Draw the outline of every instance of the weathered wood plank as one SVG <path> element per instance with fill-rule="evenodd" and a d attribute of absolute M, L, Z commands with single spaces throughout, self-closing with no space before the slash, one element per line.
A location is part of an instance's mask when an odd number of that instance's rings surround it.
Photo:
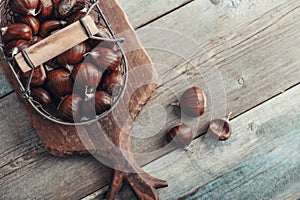
<path fill-rule="evenodd" d="M 142 25 L 147 23 L 160 16 L 163 16 L 164 14 L 169 12 L 174 9 L 186 4 L 187 3 L 191 1 L 192 0 L 171 0 L 160 2 L 162 1 L 157 0 L 153 1 L 147 0 L 142 0 L 130 1 L 120 0 L 120 3 L 124 9 L 124 10 L 128 16 L 129 20 L 134 28 L 137 28 Z M 0 98 L 12 92 L 12 88 L 8 82 L 3 74 L 2 70 L 0 68 Z"/>
<path fill-rule="evenodd" d="M 144 167 L 145 170 L 156 176 L 170 181 L 169 187 L 160 190 L 159 194 L 161 199 L 251 199 L 296 199 L 300 197 L 299 191 L 300 183 L 300 157 L 299 153 L 300 145 L 300 84 L 290 90 L 259 106 L 231 121 L 233 131 L 232 138 L 225 142 L 218 142 L 216 146 L 207 154 L 205 137 L 198 138 L 190 145 L 188 153 L 181 150 L 175 151 L 159 159 Z M 118 197 L 120 199 L 133 198 L 131 191 L 126 190 Z M 93 198 L 85 198 L 91 200 L 102 195 L 101 191 Z M 177 154 L 181 154 L 180 158 Z"/>
<path fill-rule="evenodd" d="M 137 123 L 138 128 L 136 132 L 141 131 L 144 127 L 148 127 L 151 122 L 158 127 L 165 126 L 152 134 L 151 143 L 148 138 L 144 140 L 138 140 L 136 147 L 141 152 L 139 144 L 145 144 L 144 151 L 154 150 L 161 144 L 162 138 L 166 130 L 173 125 L 183 120 L 195 125 L 200 122 L 198 133 L 205 131 L 208 120 L 218 116 L 224 116 L 232 110 L 234 116 L 244 112 L 271 97 L 298 83 L 300 75 L 300 43 L 294 41 L 300 41 L 300 16 L 299 1 L 290 1 L 286 3 L 279 1 L 258 1 L 249 7 L 249 2 L 239 2 L 240 10 L 236 8 L 232 11 L 223 10 L 225 5 L 221 4 L 217 7 L 207 1 L 196 1 L 162 19 L 155 21 L 148 27 L 138 30 L 138 34 L 156 66 L 159 76 L 160 85 L 146 107 L 142 112 Z M 202 87 L 208 96 L 208 110 L 204 116 L 192 122 L 187 119 L 181 119 L 174 113 L 174 109 L 167 106 L 169 102 L 173 102 L 188 87 L 194 85 Z M 192 16 L 199 16 L 199 12 L 204 16 L 192 21 Z M 160 107 L 160 109 L 153 109 L 153 106 Z"/>
<path fill-rule="evenodd" d="M 218 68 L 224 77 L 229 106 L 228 110 L 232 110 L 237 114 L 251 108 L 260 102 L 286 88 L 296 76 L 299 70 L 299 59 L 295 56 L 299 50 L 297 43 L 299 39 L 299 15 L 296 14 L 299 10 L 295 10 L 295 19 L 289 13 L 273 26 L 282 27 L 278 30 L 273 27 L 266 32 L 262 31 L 256 38 L 251 38 L 247 41 L 249 46 L 243 47 L 241 52 L 237 51 L 238 47 L 233 47 L 253 34 L 253 30 L 263 29 L 269 26 L 270 18 L 276 21 L 282 17 L 282 13 L 297 7 L 297 2 L 286 3 L 281 1 L 256 1 L 252 8 L 243 8 L 249 6 L 246 1 L 238 5 L 243 5 L 240 9 L 226 8 L 224 4 L 229 1 L 225 1 L 217 7 L 214 7 L 203 0 L 200 5 L 196 2 L 198 4 L 189 5 L 165 17 L 158 21 L 161 27 L 172 28 L 196 39 L 197 42 L 208 51 L 208 55 L 215 55 L 213 60 L 208 61 L 213 63 L 207 67 L 218 64 Z M 161 143 L 165 130 L 173 124 L 177 123 L 179 119 L 174 113 L 173 109 L 168 107 L 166 113 L 162 112 L 154 111 L 152 106 L 156 104 L 166 106 L 168 102 L 175 100 L 175 93 L 180 94 L 185 86 L 178 84 L 179 80 L 177 76 L 181 73 L 184 75 L 189 75 L 187 80 L 191 81 L 198 80 L 192 84 L 205 87 L 205 83 L 192 69 L 208 56 L 195 55 L 198 59 L 197 63 L 191 62 L 194 66 L 184 64 L 185 62 L 181 57 L 165 53 L 164 48 L 170 49 L 175 45 L 174 51 L 179 49 L 176 42 L 176 37 L 163 43 L 163 39 L 168 39 L 168 37 L 162 35 L 158 38 L 142 32 L 139 32 L 144 44 L 148 47 L 154 46 L 155 50 L 148 49 L 154 62 L 167 65 L 172 67 L 167 67 L 157 66 L 161 79 L 162 86 L 159 87 L 155 97 L 151 101 L 148 107 L 151 112 L 144 111 L 141 117 L 138 125 L 143 129 L 143 122 L 151 121 L 151 116 L 159 112 L 158 118 L 166 116 L 167 120 L 165 126 L 160 130 L 154 130 L 151 137 L 143 149 L 141 146 L 141 140 L 134 141 L 137 151 L 144 151 L 148 148 L 149 149 L 157 148 Z M 271 70 L 274 64 L 274 71 L 282 68 L 286 68 L 286 72 L 281 71 L 271 76 L 265 72 L 263 79 L 255 78 L 259 73 L 254 70 L 261 66 L 266 67 L 267 70 Z M 59 183 L 63 180 L 77 181 L 71 177 L 65 176 L 60 172 L 57 176 L 62 176 L 51 183 L 42 182 L 39 191 L 42 191 L 49 186 Z M 20 187 L 20 179 L 16 178 L 10 183 L 11 193 L 15 192 L 11 189 Z M 96 166 L 88 166 L 81 169 L 89 171 L 97 170 Z M 202 118 L 203 122 L 201 126 L 204 130 L 209 115 Z M 197 18 L 198 24 L 192 23 L 189 20 L 196 15 L 201 17 Z M 63 168 L 69 162 L 62 159 L 58 164 Z M 27 172 L 21 168 L 16 176 L 21 177 Z M 179 45 L 181 50 L 182 48 L 188 57 L 190 50 Z M 103 178 L 97 177 L 91 183 L 99 183 Z M 80 173 L 81 168 L 76 170 L 76 163 L 74 160 L 74 173 Z M 253 59 L 258 56 L 263 61 L 253 63 Z M 161 51 L 156 48 L 159 42 L 163 47 Z M 263 86 L 268 82 L 268 90 L 265 92 Z M 72 192 L 73 187 L 65 188 L 67 192 Z M 31 173 L 36 173 L 35 168 L 31 165 Z M 16 126 L 16 124 L 4 124 L 4 127 L 11 126 Z M 259 94 L 259 99 L 253 102 L 253 98 Z M 241 10 L 245 13 L 242 16 L 237 14 Z M 276 54 L 269 58 L 268 52 Z M 247 69 L 250 64 L 253 64 L 254 68 Z M 169 69 L 173 67 L 175 69 L 172 74 Z M 7 110 L 13 110 L 16 105 L 14 105 Z M 267 44 L 264 49 L 260 43 Z M 32 188 L 28 188 L 27 192 L 35 190 Z M 272 60 L 279 58 L 277 63 Z M 95 188 L 103 187 L 98 184 Z M 223 60 L 226 65 L 221 66 Z M 201 162 L 210 162 L 205 159 Z M 153 23 L 153 26 L 158 26 L 158 24 Z M 177 38 L 182 40 L 182 35 Z M 15 142 L 8 145 L 14 146 Z M 217 19 L 223 14 L 223 18 Z M 180 80 L 186 81 L 186 77 Z M 253 51 L 256 49 L 260 50 L 257 52 Z M 161 123 L 156 126 L 160 128 Z M 213 16 L 212 20 L 207 20 Z M 215 34 L 221 38 L 215 37 Z M 258 89 L 253 86 L 259 86 Z M 242 142 L 248 142 L 246 139 Z M 158 135 L 155 131 L 159 131 Z M 177 78 L 174 82 L 174 77 Z M 262 51 L 264 54 L 260 55 Z M 16 155 L 23 155 L 19 153 Z"/>
<path fill-rule="evenodd" d="M 0 91 L 0 98 L 12 92 L 12 88 L 11 86 L 5 77 L 1 68 L 0 69 L 0 86 L 1 84 Z"/>
<path fill-rule="evenodd" d="M 188 3 L 194 1 L 192 0 L 168 0 L 164 1 L 156 0 L 135 0 L 133 1 L 119 0 L 120 3 L 124 9 L 128 16 L 129 20 L 131 23 L 135 28 L 152 21 L 159 17 L 163 16 L 167 13 L 173 10 L 181 7 L 187 4 Z"/>
<path fill-rule="evenodd" d="M 94 188 L 100 187 L 108 183 L 111 170 L 99 163 L 90 156 L 78 156 L 66 158 L 60 158 L 49 155 L 43 147 L 36 133 L 29 122 L 23 108 L 17 100 L 15 94 L 6 97 L 1 100 L 0 109 L 0 139 L 1 143 L 0 148 L 0 180 L 0 193 L 1 199 L 19 199 L 21 195 L 23 199 L 29 199 L 33 198 L 38 199 L 56 199 L 59 197 L 67 199 L 73 196 L 77 198 L 82 197 L 89 193 L 93 192 Z M 16 128 L 16 123 L 19 126 Z"/>

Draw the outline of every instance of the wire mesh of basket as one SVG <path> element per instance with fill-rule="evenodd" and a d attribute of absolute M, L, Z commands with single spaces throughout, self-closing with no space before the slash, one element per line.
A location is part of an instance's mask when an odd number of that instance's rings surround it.
<path fill-rule="evenodd" d="M 89 39 L 111 42 L 115 44 L 116 49 L 121 53 L 121 61 L 118 70 L 122 73 L 123 77 L 123 83 L 116 93 L 112 95 L 112 105 L 110 109 L 103 112 L 92 117 L 83 117 L 72 121 L 68 121 L 51 112 L 46 108 L 38 101 L 33 98 L 31 94 L 31 89 L 30 85 L 32 80 L 33 73 L 35 68 L 30 61 L 30 58 L 26 58 L 26 48 L 20 52 L 27 60 L 27 62 L 31 68 L 29 77 L 26 82 L 22 81 L 20 75 L 21 72 L 16 69 L 14 57 L 16 55 L 9 56 L 5 55 L 4 50 L 5 48 L 2 35 L 0 35 L 1 42 L 0 47 L 1 52 L 4 58 L 1 63 L 7 62 L 12 73 L 20 87 L 21 93 L 21 97 L 27 100 L 34 110 L 35 110 L 43 117 L 53 122 L 63 125 L 83 125 L 91 123 L 97 121 L 106 116 L 113 111 L 121 100 L 124 94 L 126 88 L 128 76 L 128 67 L 126 58 L 125 53 L 121 46 L 124 39 L 117 37 L 112 28 L 109 22 L 102 11 L 98 1 L 94 0 L 87 0 L 85 6 L 87 10 L 86 15 L 91 15 L 97 27 L 104 27 L 108 29 L 110 36 L 108 37 L 102 37 L 91 35 L 84 21 L 79 20 L 83 28 L 84 28 Z M 14 15 L 10 9 L 8 5 L 8 1 L 2 1 L 0 9 L 1 16 L 0 23 L 2 28 L 10 24 L 14 23 Z"/>

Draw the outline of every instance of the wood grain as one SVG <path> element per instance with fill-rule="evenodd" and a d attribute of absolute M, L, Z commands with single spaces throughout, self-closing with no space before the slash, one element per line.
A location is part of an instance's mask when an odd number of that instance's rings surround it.
<path fill-rule="evenodd" d="M 194 0 L 167 0 L 163 1 L 157 0 L 133 0 L 135 1 L 119 0 L 120 3 L 125 12 L 128 16 L 128 18 L 134 28 L 137 28 L 156 20 L 158 18 L 162 17 L 172 11 L 184 6 L 185 5 L 193 1 Z"/>
<path fill-rule="evenodd" d="M 184 5 L 192 1 L 188 0 L 171 0 L 160 2 L 162 1 L 157 0 L 153 1 L 154 0 L 138 0 L 130 2 L 128 1 L 120 0 L 120 2 L 123 8 L 128 16 L 129 20 L 134 28 L 137 28 L 154 20 L 157 18 L 161 17 L 175 9 L 179 8 Z M 1 68 L 0 70 L 0 82 L 3 87 L 0 88 L 0 98 L 12 92 L 12 88 L 8 82 L 3 74 Z M 157 4 L 161 4 L 158 8 Z"/>
<path fill-rule="evenodd" d="M 231 121 L 233 132 L 231 139 L 225 142 L 219 142 L 212 148 L 207 146 L 208 138 L 201 137 L 193 141 L 188 150 L 190 151 L 177 150 L 145 166 L 144 169 L 154 175 L 170 181 L 170 186 L 159 191 L 160 199 L 168 199 L 172 198 L 181 199 L 250 199 L 296 199 L 300 197 L 298 192 L 300 185 L 300 156 L 298 151 L 300 147 L 300 84 L 290 90 L 272 99 Z M 118 199 L 135 199 L 128 189 L 119 195 Z M 82 200 L 93 200 L 103 195 L 103 191 L 99 191 L 96 195 L 87 197 Z"/>
<path fill-rule="evenodd" d="M 299 83 L 300 69 L 300 61 L 298 56 L 300 52 L 300 47 L 296 41 L 300 41 L 299 22 L 299 1 L 291 1 L 287 4 L 280 1 L 257 2 L 250 7 L 248 2 L 240 2 L 238 8 L 225 10 L 224 5 L 215 6 L 208 1 L 196 1 L 176 11 L 144 28 L 137 31 L 140 38 L 155 64 L 159 77 L 159 85 L 151 99 L 141 113 L 135 125 L 137 132 L 148 126 L 151 122 L 159 127 L 164 126 L 158 130 L 153 131 L 151 139 L 138 139 L 134 145 L 137 152 L 147 152 L 152 151 L 161 145 L 165 131 L 172 126 L 183 121 L 198 129 L 195 136 L 206 131 L 208 121 L 213 118 L 224 117 L 231 111 L 235 117 L 274 96 Z M 175 102 L 186 88 L 196 85 L 203 88 L 208 98 L 208 109 L 204 116 L 194 121 L 184 118 L 179 119 L 175 109 L 167 106 L 169 102 Z M 198 16 L 200 11 L 202 17 L 192 20 L 194 16 Z M 142 150 L 139 144 L 141 143 L 145 144 Z"/>
<path fill-rule="evenodd" d="M 299 1 L 254 1 L 250 2 L 234 0 L 230 1 L 224 0 L 217 6 L 212 5 L 209 1 L 202 1 L 194 2 L 152 23 L 150 26 L 171 29 L 181 32 L 178 37 L 168 39 L 167 35 L 160 34 L 157 38 L 153 32 L 147 32 L 148 25 L 138 33 L 156 65 L 161 83 L 150 102 L 142 112 L 135 126 L 137 130 L 142 130 L 149 122 L 156 123 L 158 128 L 153 130 L 152 137 L 147 142 L 140 145 L 143 140 L 136 138 L 132 141 L 136 151 L 149 151 L 160 146 L 166 130 L 171 126 L 179 122 L 178 117 L 175 113 L 173 108 L 167 107 L 168 103 L 177 99 L 175 94 L 180 95 L 186 86 L 181 85 L 183 80 L 205 88 L 205 83 L 194 70 L 196 66 L 202 68 L 205 64 L 208 68 L 216 65 L 222 74 L 227 98 L 226 110 L 234 111 L 235 115 L 241 114 L 265 101 L 271 97 L 285 90 L 299 82 L 299 44 Z M 69 167 L 68 159 L 57 160 L 56 179 L 52 182 L 40 182 L 39 187 L 32 187 L 27 183 L 26 192 L 34 195 L 37 190 L 41 195 L 51 191 L 55 193 L 54 185 L 65 181 L 70 184 L 70 188 L 65 188 L 65 197 L 74 198 L 80 197 L 74 193 L 76 184 L 86 188 L 102 188 L 105 184 L 99 183 L 103 180 L 100 176 L 95 182 L 83 182 L 88 185 L 81 185 L 78 180 L 70 175 L 64 175 L 64 169 Z M 240 167 L 236 167 L 236 171 L 227 179 L 219 177 L 223 171 L 208 171 L 211 173 L 205 173 L 207 181 L 215 178 L 221 181 L 216 184 L 222 185 L 233 179 L 242 179 L 244 174 L 255 174 L 250 166 L 243 169 L 242 160 L 238 156 Z M 16 195 L 14 188 L 23 188 L 22 178 L 27 172 L 21 168 L 12 173 L 16 178 L 7 185 L 7 181 L 4 182 L 7 195 Z M 296 192 L 297 184 L 293 186 L 285 182 L 277 184 L 282 191 L 282 197 L 295 199 L 299 197 Z M 186 39 L 185 35 L 193 39 L 202 48 L 207 52 L 202 55 L 203 51 L 190 54 L 190 48 L 182 48 L 187 46 L 185 42 L 183 46 L 175 42 Z M 254 149 L 248 150 L 252 135 L 246 135 L 241 139 L 236 139 L 239 144 L 238 151 L 255 153 Z M 3 119 L 0 124 L 3 128 L 3 142 L 7 137 L 6 130 L 14 131 L 18 134 L 16 124 Z M 96 166 L 88 166 L 76 169 L 77 164 L 74 160 L 72 174 L 80 174 L 81 170 L 92 171 L 97 171 Z M 181 189 L 175 181 L 184 179 L 188 180 L 190 175 L 183 174 L 170 179 L 172 188 Z M 33 158 L 29 176 L 35 173 L 42 176 L 43 165 L 37 167 Z M 285 174 L 293 173 L 289 166 L 279 168 L 286 172 L 274 171 L 273 177 L 277 176 L 283 179 Z M 197 193 L 197 188 L 196 186 L 179 192 L 181 197 L 194 192 Z M 204 158 L 198 158 L 198 164 L 214 165 L 212 159 Z M 204 130 L 209 119 L 209 114 L 201 119 L 199 127 Z M 262 184 L 273 183 L 271 179 L 253 179 Z M 173 194 L 168 190 L 165 195 L 171 198 L 176 198 L 179 193 Z M 9 106 L 3 113 L 20 106 L 16 103 Z M 12 138 L 6 145 L 7 148 L 16 146 Z M 202 179 L 195 175 L 196 179 L 191 179 L 191 184 L 195 184 Z M 210 154 L 216 155 L 227 149 L 227 146 Z M 214 184 L 204 189 L 210 195 L 214 194 L 208 192 L 213 189 Z M 195 58 L 188 62 L 178 55 L 182 53 L 186 58 Z M 166 117 L 166 123 L 161 127 L 160 119 L 165 119 L 160 117 Z M 264 158 L 263 154 L 251 157 L 259 160 Z M 261 147 L 266 144 L 272 144 L 271 139 L 264 143 L 258 143 Z M 19 152 L 6 159 L 13 159 L 17 155 L 23 155 Z M 165 48 L 172 49 L 175 53 L 165 52 Z M 28 154 L 35 154 L 29 147 Z M 171 176 L 171 173 L 164 171 L 164 175 Z M 293 166 L 299 166 L 297 158 Z M 22 164 L 23 156 L 21 156 L 18 163 Z M 250 125 L 255 131 L 255 124 L 251 124 L 250 119 Z M 265 166 L 263 159 L 259 166 Z M 81 182 L 89 178 L 81 177 Z M 237 151 L 234 145 L 230 150 Z M 83 157 L 74 159 L 80 162 Z M 209 92 L 220 91 L 215 88 Z M 224 115 L 226 111 L 222 110 L 220 115 Z M 218 195 L 219 190 L 212 190 Z M 21 116 L 20 121 L 27 120 Z M 223 100 L 215 97 L 215 101 Z M 243 120 L 239 122 L 248 124 Z M 237 187 L 231 194 L 239 189 Z M 193 169 L 198 169 L 197 164 Z M 166 108 L 165 112 L 160 108 Z M 197 142 L 192 146 L 198 146 Z M 285 144 L 284 149 L 289 148 Z M 51 166 L 52 161 L 47 162 Z M 282 164 L 286 160 L 282 159 Z M 245 177 L 245 181 L 250 179 Z M 199 183 L 200 191 L 205 185 L 201 188 Z M 129 195 L 126 191 L 125 196 Z"/>

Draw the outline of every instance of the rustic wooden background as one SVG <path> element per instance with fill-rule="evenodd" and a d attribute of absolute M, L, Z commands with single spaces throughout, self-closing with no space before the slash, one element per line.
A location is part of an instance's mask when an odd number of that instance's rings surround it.
<path fill-rule="evenodd" d="M 163 1 L 155 0 L 119 0 L 155 65 L 159 78 L 159 86 L 151 99 L 138 118 L 133 129 L 134 133 L 145 138 L 133 138 L 133 147 L 136 152 L 149 152 L 160 148 L 163 142 L 165 131 L 180 121 L 174 109 L 166 105 L 170 102 L 176 101 L 176 96 L 181 94 L 188 85 L 195 85 L 203 88 L 208 96 L 208 111 L 204 116 L 190 123 L 200 125 L 195 135 L 195 139 L 187 152 L 178 150 L 152 161 L 156 157 L 145 159 L 140 158 L 145 170 L 155 176 L 169 181 L 169 187 L 159 190 L 160 199 L 300 199 L 300 21 L 300 1 L 296 0 L 170 0 Z M 89 200 L 104 197 L 110 178 L 110 170 L 90 156 L 75 156 L 67 158 L 60 158 L 49 155 L 44 149 L 14 93 L 1 73 L 0 80 L 0 199 L 80 199 Z M 209 120 L 213 117 L 224 117 L 229 111 L 233 111 L 232 120 L 233 132 L 231 140 L 216 143 L 209 140 L 204 136 L 196 137 L 205 133 Z M 118 199 L 134 199 L 132 192 L 125 185 Z M 148 133 L 141 130 L 149 130 L 149 125 L 157 124 L 155 129 Z M 156 166 L 165 166 L 158 170 Z"/>

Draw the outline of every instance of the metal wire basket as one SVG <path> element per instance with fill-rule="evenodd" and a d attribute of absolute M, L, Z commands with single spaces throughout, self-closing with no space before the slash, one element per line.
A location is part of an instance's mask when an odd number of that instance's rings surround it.
<path fill-rule="evenodd" d="M 33 76 L 34 66 L 29 66 L 31 67 L 29 79 L 25 84 L 21 81 L 19 72 L 14 68 L 14 57 L 6 57 L 4 51 L 4 43 L 3 45 L 1 34 L 0 35 L 0 48 L 2 55 L 3 53 L 4 60 L 0 61 L 0 63 L 7 62 L 11 70 L 11 71 L 20 87 L 22 98 L 26 99 L 32 107 L 35 110 L 43 117 L 53 122 L 63 125 L 85 125 L 97 121 L 106 116 L 114 110 L 122 98 L 124 94 L 126 88 L 128 76 L 128 67 L 126 57 L 124 51 L 121 46 L 124 39 L 120 38 L 117 38 L 110 24 L 105 16 L 102 11 L 99 5 L 99 1 L 93 0 L 86 0 L 86 8 L 88 8 L 87 15 L 91 15 L 93 17 L 94 21 L 97 26 L 104 26 L 110 31 L 111 38 L 104 38 L 91 35 L 85 25 L 84 22 L 80 21 L 88 36 L 91 39 L 114 42 L 117 48 L 117 50 L 121 52 L 121 63 L 118 69 L 122 72 L 124 79 L 123 85 L 117 95 L 113 97 L 112 102 L 112 107 L 108 110 L 98 115 L 93 118 L 77 120 L 70 122 L 53 115 L 44 108 L 38 101 L 34 100 L 31 95 L 30 88 L 30 84 Z M 7 4 L 7 1 L 2 1 L 0 9 L 1 9 L 1 27 L 3 27 L 13 23 L 13 14 L 10 10 Z M 26 49 L 21 52 L 26 58 Z M 30 60 L 27 61 L 30 63 Z"/>

